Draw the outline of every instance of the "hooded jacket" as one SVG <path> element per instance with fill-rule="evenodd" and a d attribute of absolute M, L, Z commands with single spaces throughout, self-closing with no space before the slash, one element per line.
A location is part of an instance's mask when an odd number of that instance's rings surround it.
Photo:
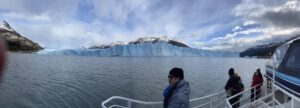
<path fill-rule="evenodd" d="M 189 83 L 183 80 L 181 80 L 177 82 L 174 86 L 170 88 L 168 93 L 164 100 L 164 108 L 189 108 L 189 96 L 191 91 L 190 88 Z"/>
<path fill-rule="evenodd" d="M 241 78 L 239 77 L 234 76 L 230 76 L 230 77 L 225 86 L 225 90 L 227 91 L 228 89 L 231 93 L 229 94 L 234 95 L 240 92 L 241 91 L 236 89 L 239 88 L 239 83 L 241 82 Z"/>
<path fill-rule="evenodd" d="M 256 89 L 257 91 L 261 91 L 261 87 L 263 83 L 263 79 L 257 75 L 254 75 L 252 79 L 252 84 L 251 87 L 253 87 L 256 86 Z M 256 86 L 257 84 L 258 86 Z M 260 84 L 260 85 L 259 84 Z"/>

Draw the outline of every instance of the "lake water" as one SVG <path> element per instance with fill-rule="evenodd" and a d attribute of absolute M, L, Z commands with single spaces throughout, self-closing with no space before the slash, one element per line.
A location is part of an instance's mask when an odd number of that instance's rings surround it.
<path fill-rule="evenodd" d="M 185 73 L 185 79 L 190 82 L 191 90 L 191 98 L 200 97 L 223 90 L 225 84 L 228 78 L 227 72 L 230 67 L 234 67 L 237 72 L 241 75 L 243 82 L 249 82 L 253 73 L 256 68 L 261 68 L 264 73 L 264 66 L 267 60 L 261 59 L 229 58 L 215 58 L 193 57 L 88 57 L 66 56 L 56 56 L 29 54 L 10 54 L 4 77 L 0 85 L 0 107 L 3 108 L 86 108 L 101 108 L 101 102 L 109 97 L 117 95 L 147 101 L 162 101 L 162 89 L 167 86 L 168 82 L 167 76 L 170 69 L 174 67 L 180 67 L 184 69 Z"/>

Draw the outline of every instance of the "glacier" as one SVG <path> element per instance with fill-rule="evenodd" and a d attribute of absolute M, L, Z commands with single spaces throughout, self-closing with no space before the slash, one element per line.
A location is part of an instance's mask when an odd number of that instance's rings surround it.
<path fill-rule="evenodd" d="M 234 52 L 216 51 L 212 51 L 193 48 L 185 47 L 179 47 L 171 44 L 166 41 L 160 41 L 155 43 L 151 42 L 145 42 L 137 44 L 132 44 L 120 45 L 112 46 L 108 48 L 102 49 L 101 48 L 97 49 L 85 49 L 87 48 L 73 49 L 54 50 L 46 49 L 39 52 L 38 53 L 38 54 L 59 55 L 83 56 L 95 56 L 104 57 L 121 56 L 125 56 L 123 57 L 130 56 L 190 56 L 211 57 L 238 57 L 238 53 Z"/>

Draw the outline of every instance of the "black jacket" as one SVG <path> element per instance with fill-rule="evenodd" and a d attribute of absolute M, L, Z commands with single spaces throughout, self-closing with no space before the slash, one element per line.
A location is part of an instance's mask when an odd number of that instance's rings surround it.
<path fill-rule="evenodd" d="M 236 94 L 240 92 L 241 91 L 236 89 L 239 89 L 239 85 L 241 82 L 240 78 L 239 77 L 231 76 L 230 77 L 226 84 L 225 89 L 226 90 L 232 89 L 230 90 L 232 90 L 231 93 L 232 95 Z"/>

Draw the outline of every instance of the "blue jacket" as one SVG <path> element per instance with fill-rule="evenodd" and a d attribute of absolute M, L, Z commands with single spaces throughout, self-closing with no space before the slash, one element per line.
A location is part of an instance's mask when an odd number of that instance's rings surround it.
<path fill-rule="evenodd" d="M 164 89 L 163 93 L 163 97 L 166 97 L 169 91 L 169 86 L 168 86 Z"/>

